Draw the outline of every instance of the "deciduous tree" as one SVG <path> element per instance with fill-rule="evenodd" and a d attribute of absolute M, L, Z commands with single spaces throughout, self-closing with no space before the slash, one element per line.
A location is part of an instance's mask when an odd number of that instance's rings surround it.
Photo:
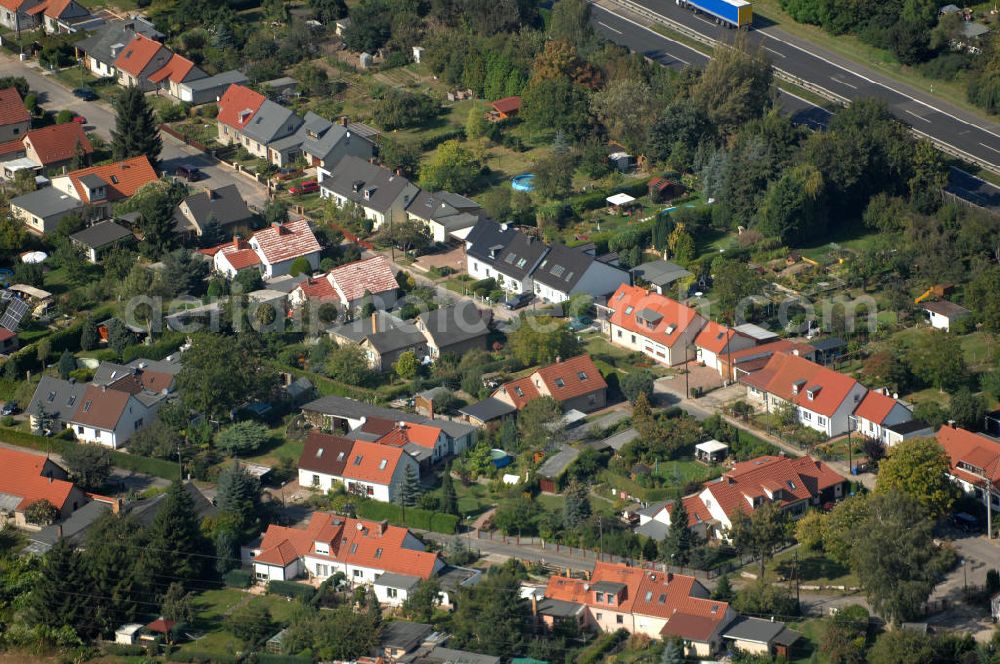
<path fill-rule="evenodd" d="M 110 476 L 113 469 L 109 450 L 100 444 L 84 444 L 73 445 L 66 449 L 62 456 L 67 469 L 75 482 L 85 489 L 91 491 L 96 491 L 100 489 Z"/>
<path fill-rule="evenodd" d="M 948 514 L 959 492 L 956 486 L 948 477 L 950 462 L 948 455 L 938 442 L 932 438 L 906 440 L 893 447 L 888 458 L 880 463 L 876 488 L 877 494 L 903 493 L 911 496 L 919 502 L 927 514 L 934 518 Z"/>

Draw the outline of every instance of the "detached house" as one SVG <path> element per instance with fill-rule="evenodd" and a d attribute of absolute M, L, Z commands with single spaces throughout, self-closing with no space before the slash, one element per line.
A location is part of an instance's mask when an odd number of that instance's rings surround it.
<path fill-rule="evenodd" d="M 38 171 L 50 172 L 64 171 L 75 159 L 86 160 L 93 152 L 93 147 L 80 124 L 74 123 L 63 123 L 28 131 L 19 138 L 0 145 L 0 164 L 4 177 L 13 178 L 16 172 L 26 168 Z"/>
<path fill-rule="evenodd" d="M 0 144 L 19 140 L 28 133 L 30 126 L 30 115 L 21 98 L 16 88 L 11 87 L 0 89 Z"/>
<path fill-rule="evenodd" d="M 83 61 L 88 70 L 94 75 L 100 77 L 117 77 L 115 62 L 126 46 L 131 43 L 136 35 L 142 35 L 158 42 L 164 40 L 164 35 L 158 31 L 152 23 L 139 16 L 122 21 L 111 21 L 76 44 L 76 48 L 83 54 Z"/>
<path fill-rule="evenodd" d="M 520 232 L 505 224 L 500 224 L 488 219 L 481 219 L 472 229 L 466 238 L 467 271 L 470 276 L 478 280 L 494 278 L 499 288 L 510 293 L 529 293 L 534 292 L 531 276 L 550 249 L 540 240 Z"/>
<path fill-rule="evenodd" d="M 341 123 L 335 124 L 317 116 L 317 120 L 305 124 L 306 137 L 302 145 L 302 151 L 312 166 L 317 168 L 317 178 L 321 183 L 344 157 L 351 156 L 367 161 L 371 160 L 375 151 L 373 142 L 359 133 L 345 118 Z"/>
<path fill-rule="evenodd" d="M 363 211 L 365 218 L 371 220 L 376 231 L 386 224 L 400 223 L 407 220 L 407 208 L 421 190 L 416 185 L 400 174 L 375 165 L 364 159 L 349 153 L 338 161 L 331 170 L 327 167 L 320 170 L 320 197 L 334 200 L 338 207 L 356 206 Z"/>
<path fill-rule="evenodd" d="M 622 284 L 607 302 L 606 310 L 609 339 L 613 345 L 640 352 L 667 366 L 674 366 L 694 359 L 695 353 L 692 347 L 696 336 L 707 322 L 695 310 L 674 300 L 638 287 Z"/>
<path fill-rule="evenodd" d="M 880 441 L 884 446 L 889 447 L 903 440 L 924 435 L 933 435 L 933 430 L 924 423 L 918 421 L 916 429 L 912 426 L 900 427 L 914 422 L 911 409 L 884 391 L 870 389 L 858 405 L 851 418 L 852 430 L 859 432 L 864 437 Z"/>
<path fill-rule="evenodd" d="M 350 440 L 336 436 L 314 432 L 310 432 L 299 460 L 299 486 L 316 488 L 323 491 L 329 491 L 335 483 L 342 484 L 348 492 L 362 495 L 381 502 L 396 502 L 409 466 L 415 477 L 420 477 L 419 464 L 401 446 L 385 445 L 363 440 Z"/>
<path fill-rule="evenodd" d="M 310 300 L 328 301 L 333 302 L 350 311 L 358 310 L 369 300 L 379 310 L 391 309 L 395 304 L 399 287 L 388 261 L 384 256 L 378 255 L 340 266 L 323 275 L 305 280 L 290 294 L 290 302 L 295 306 L 299 306 Z"/>
<path fill-rule="evenodd" d="M 349 582 L 354 585 L 373 583 L 386 573 L 400 574 L 428 579 L 446 566 L 436 553 L 427 552 L 422 542 L 411 534 L 406 528 L 390 526 L 385 522 L 374 522 L 315 511 L 305 529 L 270 525 L 253 557 L 253 567 L 257 581 L 290 580 L 303 576 L 323 580 L 338 572 L 345 574 Z"/>
<path fill-rule="evenodd" d="M 485 349 L 489 330 L 488 326 L 490 313 L 488 310 L 481 310 L 467 300 L 418 314 L 415 324 L 426 340 L 429 357 L 436 360 L 446 353 L 460 355 L 472 349 Z"/>
<path fill-rule="evenodd" d="M 754 347 L 756 343 L 754 339 L 739 332 L 739 331 L 713 321 L 707 321 L 705 325 L 695 339 L 696 359 L 718 372 L 725 377 L 724 365 L 734 352 Z"/>
<path fill-rule="evenodd" d="M 254 217 L 235 184 L 230 184 L 211 190 L 207 190 L 190 195 L 179 203 L 174 215 L 178 232 L 201 236 L 208 225 L 212 223 L 218 224 L 226 233 L 236 228 L 249 226 L 253 223 Z"/>
<path fill-rule="evenodd" d="M 822 462 L 806 457 L 762 456 L 749 461 L 737 463 L 719 479 L 706 482 L 698 493 L 683 498 L 683 504 L 688 514 L 689 526 L 707 537 L 726 539 L 728 529 L 732 528 L 732 516 L 740 512 L 749 513 L 767 502 L 775 503 L 792 518 L 799 518 L 811 506 L 817 507 L 840 500 L 848 495 L 849 481 Z M 673 502 L 655 504 L 640 513 L 640 525 L 637 532 L 660 539 L 668 532 Z"/>
<path fill-rule="evenodd" d="M 285 166 L 300 155 L 303 138 L 296 134 L 306 121 L 287 108 L 269 100 L 262 95 L 242 85 L 232 84 L 218 102 L 218 141 L 224 145 L 239 145 L 255 156 L 264 159 L 277 166 Z"/>
<path fill-rule="evenodd" d="M 493 393 L 491 398 L 501 401 L 521 410 L 531 401 L 543 397 L 550 397 L 556 400 L 565 411 L 573 409 L 583 412 L 598 410 L 606 406 L 607 383 L 591 359 L 589 355 L 581 355 L 543 367 L 523 378 L 504 384 Z"/>
<path fill-rule="evenodd" d="M 27 521 L 25 512 L 33 504 L 42 500 L 49 502 L 57 510 L 59 519 L 65 519 L 89 501 L 87 496 L 69 480 L 67 472 L 46 455 L 4 448 L 0 448 L 0 467 L 4 468 L 0 476 L 0 523 L 11 521 L 18 527 L 32 526 Z"/>
<path fill-rule="evenodd" d="M 986 436 L 968 431 L 950 423 L 941 427 L 936 434 L 937 441 L 949 456 L 950 464 L 949 476 L 967 494 L 985 502 L 988 491 L 993 510 L 1000 509 L 1000 441 Z"/>
<path fill-rule="evenodd" d="M 764 368 L 757 372 L 739 378 L 747 387 L 749 399 L 771 412 L 787 404 L 794 406 L 799 423 L 830 437 L 846 433 L 850 427 L 850 418 L 868 390 L 854 379 L 793 354 L 779 353 L 772 357 Z"/>
<path fill-rule="evenodd" d="M 629 272 L 616 266 L 617 256 L 597 256 L 595 247 L 591 245 L 573 248 L 558 244 L 551 246 L 539 265 L 532 274 L 534 285 L 534 292 L 542 301 L 558 303 L 567 301 L 572 295 L 583 294 L 594 296 L 606 296 L 630 281 Z"/>
<path fill-rule="evenodd" d="M 293 262 L 299 258 L 305 258 L 313 270 L 318 267 L 321 248 L 306 219 L 300 219 L 282 224 L 276 223 L 269 227 L 256 232 L 247 243 L 238 237 L 231 241 L 207 251 L 213 258 L 214 270 L 232 279 L 242 269 L 258 269 L 265 279 L 287 275 Z"/>
<path fill-rule="evenodd" d="M 445 243 L 453 239 L 463 240 L 485 214 L 478 203 L 458 194 L 444 191 L 433 193 L 421 190 L 406 209 L 408 218 L 423 223 L 428 229 L 434 242 Z"/>
<path fill-rule="evenodd" d="M 159 42 L 137 32 L 118 54 L 113 63 L 119 85 L 126 87 L 138 87 L 144 91 L 162 89 L 179 99 L 179 85 L 187 81 L 203 78 L 208 76 L 191 61 L 175 53 Z"/>

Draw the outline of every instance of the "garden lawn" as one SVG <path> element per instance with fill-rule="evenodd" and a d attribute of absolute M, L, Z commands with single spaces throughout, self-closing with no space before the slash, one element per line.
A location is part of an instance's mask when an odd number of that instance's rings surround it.
<path fill-rule="evenodd" d="M 805 551 L 800 546 L 777 554 L 767 565 L 767 569 L 770 574 L 779 574 L 784 578 L 792 578 L 795 568 L 795 555 L 798 551 L 798 564 L 800 583 L 810 585 L 842 586 L 855 587 L 859 585 L 857 578 L 852 574 L 848 568 L 826 557 L 822 552 Z"/>
<path fill-rule="evenodd" d="M 826 664 L 830 661 L 825 652 L 819 648 L 819 644 L 825 632 L 825 625 L 824 620 L 817 618 L 787 625 L 791 629 L 800 632 L 803 636 L 796 644 L 788 664 Z M 816 659 L 811 659 L 816 652 Z"/>
<path fill-rule="evenodd" d="M 690 481 L 704 482 L 720 476 L 722 472 L 721 467 L 712 467 L 691 459 L 681 459 L 677 460 L 666 461 L 655 464 L 653 474 L 673 483 L 673 485 L 682 487 Z"/>
<path fill-rule="evenodd" d="M 206 591 L 195 597 L 194 606 L 196 612 L 193 630 L 205 635 L 195 641 L 183 643 L 179 647 L 181 651 L 202 652 L 212 654 L 233 654 L 243 648 L 243 643 L 224 627 L 225 617 L 237 608 L 245 604 L 262 604 L 267 607 L 274 623 L 287 624 L 295 607 L 295 602 L 276 595 L 252 596 L 241 590 L 226 588 L 224 589 Z"/>

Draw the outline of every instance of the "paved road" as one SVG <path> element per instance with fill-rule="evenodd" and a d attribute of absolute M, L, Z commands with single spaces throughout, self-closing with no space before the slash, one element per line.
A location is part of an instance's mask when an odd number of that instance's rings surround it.
<path fill-rule="evenodd" d="M 87 118 L 86 129 L 109 141 L 115 122 L 115 116 L 109 105 L 101 101 L 87 102 L 76 98 L 62 82 L 45 72 L 34 62 L 22 62 L 8 54 L 0 54 L 0 75 L 24 76 L 30 87 L 38 96 L 39 103 L 48 110 L 55 111 L 67 109 Z M 216 188 L 235 183 L 247 203 L 261 209 L 267 200 L 266 187 L 237 174 L 198 150 L 166 134 L 161 134 L 163 145 L 161 156 L 161 167 L 165 173 L 172 173 L 179 164 L 190 164 L 198 166 L 207 177 L 197 183 L 195 187 Z"/>
<path fill-rule="evenodd" d="M 625 12 L 614 6 L 614 13 L 608 9 L 609 3 L 593 6 L 592 21 L 597 31 L 610 40 L 625 46 L 665 66 L 680 69 L 687 66 L 702 67 L 708 62 L 709 57 L 697 50 L 666 37 L 644 25 L 641 18 L 624 16 Z M 965 140 L 959 147 L 981 142 L 979 155 L 992 153 L 996 160 L 992 163 L 1000 163 L 1000 134 L 996 135 L 986 126 L 966 125 L 941 113 L 931 111 L 915 102 L 908 103 L 934 123 L 934 127 L 959 127 L 954 131 Z M 1000 214 L 1000 188 L 957 169 L 952 169 L 948 186 L 948 191 L 975 204 Z M 816 105 L 783 89 L 778 100 L 784 111 L 790 114 L 795 122 L 816 129 L 824 128 L 832 116 L 831 111 Z M 796 47 L 784 46 L 794 49 L 794 57 L 783 59 L 775 54 L 780 50 L 776 47 L 772 48 L 774 39 L 767 39 L 766 47 L 774 58 L 776 66 L 791 71 L 790 63 L 798 66 L 799 60 L 806 59 L 806 54 Z M 715 38 L 729 33 L 713 25 L 709 26 L 685 10 L 680 10 L 670 3 L 669 8 L 676 9 L 679 16 L 701 28 L 699 32 Z M 829 79 L 829 85 L 835 87 L 834 92 L 840 94 L 854 84 L 842 71 L 836 69 L 835 78 Z M 876 85 L 858 86 L 858 94 L 843 96 L 854 98 L 880 95 Z M 908 124 L 918 124 L 912 114 L 899 112 L 913 110 L 907 107 L 893 105 L 893 110 Z M 640 0 L 640 4 L 667 8 L 667 3 Z M 656 11 L 675 19 L 674 12 Z M 969 141 L 972 136 L 978 136 L 982 141 Z M 949 120 L 944 123 L 937 115 Z M 926 127 L 918 126 L 921 131 L 927 131 Z M 796 71 L 796 75 L 809 78 Z M 818 85 L 827 86 L 817 80 Z"/>

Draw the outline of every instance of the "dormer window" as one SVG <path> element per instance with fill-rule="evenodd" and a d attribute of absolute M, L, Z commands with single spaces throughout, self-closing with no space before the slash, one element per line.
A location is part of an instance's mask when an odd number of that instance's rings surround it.
<path fill-rule="evenodd" d="M 792 393 L 796 395 L 801 391 L 802 387 L 806 384 L 806 380 L 798 380 L 792 383 Z"/>
<path fill-rule="evenodd" d="M 557 387 L 559 388 L 563 388 L 565 387 L 565 383 L 563 379 L 561 378 L 556 378 L 554 382 Z"/>
<path fill-rule="evenodd" d="M 596 602 L 600 603 L 604 601 L 604 593 L 600 591 L 596 591 L 598 592 L 595 592 L 595 596 Z"/>

